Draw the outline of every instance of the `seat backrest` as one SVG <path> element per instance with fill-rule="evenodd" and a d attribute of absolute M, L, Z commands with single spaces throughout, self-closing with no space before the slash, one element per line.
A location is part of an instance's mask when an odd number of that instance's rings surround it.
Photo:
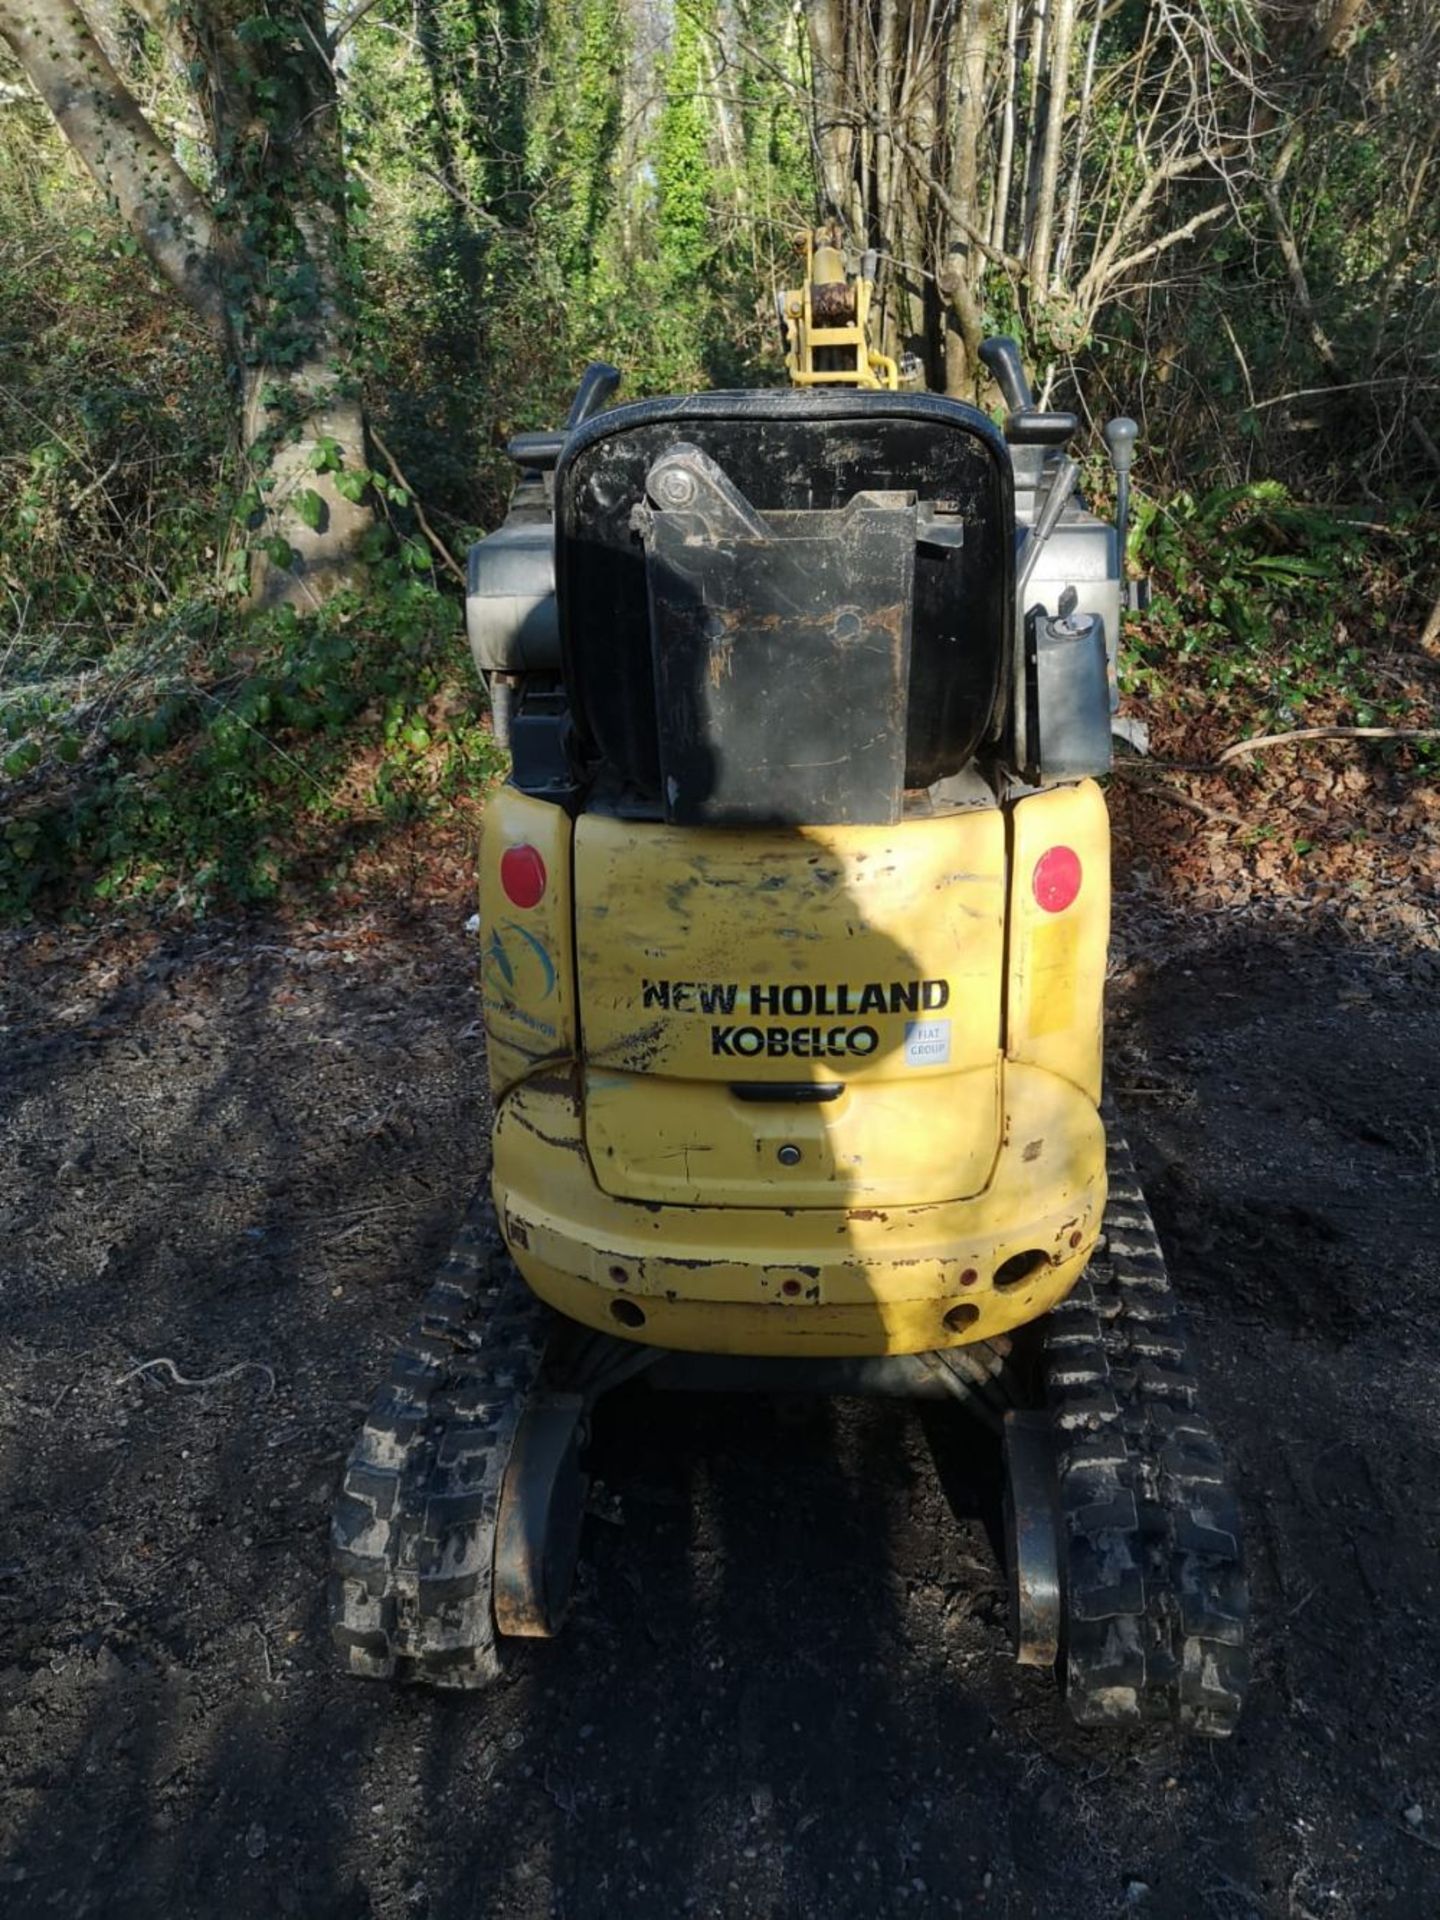
<path fill-rule="evenodd" d="M 964 768 L 1007 713 L 1013 629 L 1014 514 L 1009 456 L 1000 433 L 975 409 L 931 395 L 778 390 L 643 401 L 595 417 L 567 441 L 556 479 L 556 561 L 562 659 L 579 751 L 641 802 L 680 822 L 885 822 L 899 817 L 905 788 L 925 787 Z"/>

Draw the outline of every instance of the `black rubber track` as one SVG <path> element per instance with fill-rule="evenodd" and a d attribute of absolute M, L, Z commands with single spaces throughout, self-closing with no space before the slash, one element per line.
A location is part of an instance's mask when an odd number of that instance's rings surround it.
<path fill-rule="evenodd" d="M 483 1687 L 499 1673 L 492 1600 L 494 1544 L 501 1488 L 521 1411 L 539 1374 L 554 1316 L 526 1287 L 502 1245 L 487 1192 L 475 1200 L 416 1321 L 397 1353 L 348 1460 L 332 1519 L 330 1605 L 333 1638 L 342 1664 L 356 1674 L 462 1688 Z"/>
<path fill-rule="evenodd" d="M 1233 1731 L 1249 1679 L 1246 1640 L 1247 1598 L 1238 1510 L 1212 1430 L 1203 1415 L 1176 1298 L 1125 1140 L 1111 1124 L 1108 1200 L 1101 1246 L 1075 1291 L 1043 1323 L 1044 1394 L 1054 1423 L 1066 1593 L 1060 1672 L 1070 1710 L 1083 1726 L 1168 1722 L 1186 1731 L 1221 1738 Z"/>

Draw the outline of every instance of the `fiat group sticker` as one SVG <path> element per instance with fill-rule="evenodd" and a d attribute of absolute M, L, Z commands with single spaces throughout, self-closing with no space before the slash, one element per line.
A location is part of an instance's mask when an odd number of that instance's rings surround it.
<path fill-rule="evenodd" d="M 950 1059 L 950 1020 L 908 1020 L 905 1024 L 905 1064 L 909 1067 L 947 1065 Z"/>

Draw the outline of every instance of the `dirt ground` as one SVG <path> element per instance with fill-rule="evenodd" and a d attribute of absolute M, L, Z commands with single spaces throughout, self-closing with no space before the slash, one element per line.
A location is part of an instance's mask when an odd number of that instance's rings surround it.
<path fill-rule="evenodd" d="M 1255 1610 L 1254 1698 L 1239 1736 L 1220 1748 L 1080 1734 L 1069 1726 L 1047 1678 L 1009 1665 L 995 1535 L 995 1459 L 964 1419 L 894 1406 L 668 1401 L 638 1388 L 603 1409 L 578 1601 L 562 1641 L 521 1648 L 494 1695 L 446 1700 L 337 1678 L 329 1668 L 322 1600 L 327 1507 L 351 1429 L 484 1164 L 483 1054 L 461 910 L 435 907 L 406 927 L 16 936 L 0 952 L 7 993 L 0 1092 L 0 1914 L 31 1915 L 447 1917 L 984 1915 L 1425 1916 L 1440 1911 L 1440 974 L 1433 952 L 1368 945 L 1303 914 L 1292 929 L 1217 916 L 1198 945 L 1149 920 L 1143 890 L 1121 919 L 1112 1070 L 1247 1508 Z"/>

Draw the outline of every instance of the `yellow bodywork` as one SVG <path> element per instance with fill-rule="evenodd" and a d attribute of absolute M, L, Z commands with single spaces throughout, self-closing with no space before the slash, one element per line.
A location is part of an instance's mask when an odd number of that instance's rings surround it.
<path fill-rule="evenodd" d="M 575 824 L 576 947 L 584 1032 L 586 1138 L 599 1185 L 619 1197 L 694 1205 L 893 1205 L 959 1198 L 982 1190 L 994 1162 L 999 1123 L 998 1041 L 1003 970 L 1006 866 L 1003 815 L 996 809 L 881 828 L 693 831 L 586 815 Z M 838 1098 L 810 1106 L 733 1097 L 736 1083 L 757 1095 L 798 1082 L 840 1089 Z M 787 1141 L 800 1155 L 788 1167 L 775 1157 Z"/>
<path fill-rule="evenodd" d="M 1100 1016 L 1109 904 L 1107 819 L 1099 789 L 1089 782 L 994 807 L 908 817 L 896 826 L 697 831 L 563 810 L 505 788 L 489 808 L 482 861 L 482 963 L 495 1115 L 493 1184 L 502 1231 L 522 1272 L 540 1295 L 579 1322 L 674 1349 L 781 1354 L 873 1354 L 928 1350 L 992 1336 L 1045 1312 L 1074 1285 L 1094 1246 L 1105 1201 L 1104 1136 L 1099 1118 Z M 1078 895 L 1058 912 L 1041 907 L 1031 881 L 1041 854 L 1061 844 L 1080 857 Z M 544 862 L 545 891 L 532 905 L 506 898 L 500 864 L 508 848 L 533 848 Z"/>

